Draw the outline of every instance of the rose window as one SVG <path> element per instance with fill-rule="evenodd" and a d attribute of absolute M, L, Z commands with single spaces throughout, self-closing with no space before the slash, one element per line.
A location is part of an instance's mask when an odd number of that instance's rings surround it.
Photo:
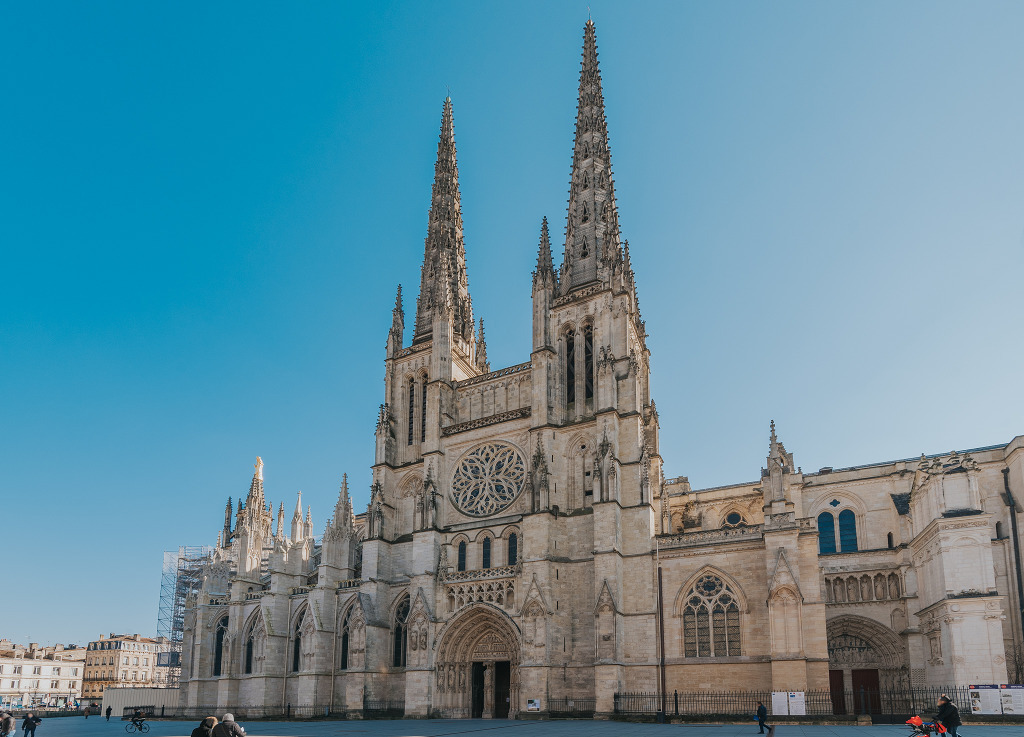
<path fill-rule="evenodd" d="M 523 489 L 526 476 L 526 466 L 524 458 L 513 446 L 502 443 L 489 443 L 475 449 L 463 457 L 458 463 L 451 487 L 452 500 L 458 509 L 468 515 L 483 517 L 498 513 L 509 507 Z"/>

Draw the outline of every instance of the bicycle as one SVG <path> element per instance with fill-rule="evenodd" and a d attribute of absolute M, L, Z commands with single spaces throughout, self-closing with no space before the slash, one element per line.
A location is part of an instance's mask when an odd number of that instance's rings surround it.
<path fill-rule="evenodd" d="M 129 721 L 125 727 L 126 732 L 130 734 L 138 732 L 143 734 L 148 733 L 150 729 L 149 724 L 144 721 L 141 721 L 137 723 L 133 721 Z"/>

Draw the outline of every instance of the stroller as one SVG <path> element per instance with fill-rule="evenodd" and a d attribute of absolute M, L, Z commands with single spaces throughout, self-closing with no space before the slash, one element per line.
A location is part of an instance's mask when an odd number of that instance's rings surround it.
<path fill-rule="evenodd" d="M 935 722 L 924 722 L 920 716 L 914 716 L 909 719 L 905 723 L 911 727 L 910 737 L 918 737 L 916 736 L 929 737 L 932 735 L 941 735 L 947 732 L 946 728 L 942 724 Z"/>

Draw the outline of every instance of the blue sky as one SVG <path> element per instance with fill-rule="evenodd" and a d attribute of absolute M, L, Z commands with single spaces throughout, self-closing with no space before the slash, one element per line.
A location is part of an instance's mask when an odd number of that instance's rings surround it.
<path fill-rule="evenodd" d="M 588 3 L 309 4 L 21 3 L 0 10 L 0 88 L 4 102 L 0 156 L 0 443 L 5 599 L 0 634 L 19 641 L 84 641 L 110 631 L 155 632 L 162 550 L 214 542 L 226 498 L 246 494 L 256 454 L 266 461 L 266 494 L 290 509 L 300 488 L 320 531 L 346 471 L 359 509 L 365 509 L 390 310 L 398 281 L 414 307 L 442 100 L 449 86 L 454 103 L 471 290 L 476 314 L 485 319 L 493 369 L 529 358 L 530 283 L 541 216 L 563 233 L 580 49 Z M 629 240 L 648 329 L 666 472 L 705 486 L 756 479 L 766 453 L 770 418 L 805 471 L 1007 442 L 1024 431 L 1022 296 L 1024 205 L 1023 4 L 922 2 L 612 3 L 589 0 L 597 28 L 622 229 Z"/>

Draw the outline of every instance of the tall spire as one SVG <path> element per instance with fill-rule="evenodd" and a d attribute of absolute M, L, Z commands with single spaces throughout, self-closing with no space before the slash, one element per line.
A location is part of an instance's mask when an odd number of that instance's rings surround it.
<path fill-rule="evenodd" d="M 564 291 L 603 277 L 605 269 L 619 258 L 619 233 L 601 80 L 594 23 L 589 18 L 585 26 L 567 222 L 561 284 Z"/>
<path fill-rule="evenodd" d="M 541 284 L 546 286 L 551 285 L 555 285 L 557 280 L 555 275 L 550 243 L 548 222 L 545 215 L 542 221 L 540 238 L 538 252 L 537 265 L 533 275 L 534 281 L 534 288 Z"/>
<path fill-rule="evenodd" d="M 425 248 L 413 342 L 428 340 L 432 334 L 432 324 L 435 313 L 446 314 L 453 326 L 453 332 L 465 341 L 470 341 L 473 330 L 472 306 L 468 288 L 455 140 L 451 98 L 446 98 L 443 110 Z"/>

